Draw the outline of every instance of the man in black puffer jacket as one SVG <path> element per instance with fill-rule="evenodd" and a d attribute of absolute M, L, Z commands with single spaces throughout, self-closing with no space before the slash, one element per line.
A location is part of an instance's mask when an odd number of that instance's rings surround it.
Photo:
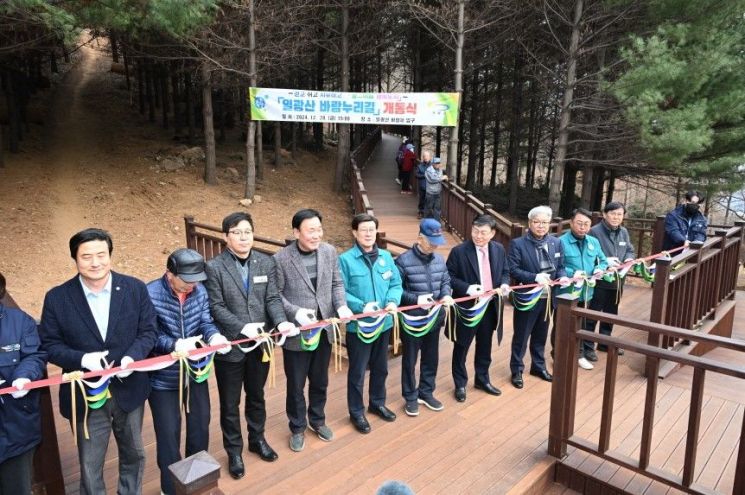
<path fill-rule="evenodd" d="M 207 291 L 199 282 L 206 280 L 204 258 L 197 252 L 190 249 L 178 249 L 169 256 L 165 276 L 148 283 L 147 288 L 157 314 L 157 340 L 153 351 L 154 355 L 164 355 L 175 351 L 186 352 L 196 349 L 199 342 L 215 345 L 226 344 L 218 352 L 225 353 L 231 350 L 228 340 L 221 335 L 214 323 L 210 312 Z M 175 493 L 167 466 L 180 460 L 181 414 L 182 405 L 188 412 L 186 418 L 186 457 L 208 448 L 210 414 L 209 385 L 207 380 L 197 383 L 185 369 L 180 379 L 181 368 L 178 362 L 164 369 L 150 373 L 152 390 L 148 399 L 152 413 L 157 445 L 157 461 L 161 474 L 161 492 L 167 494 Z M 188 379 L 188 393 L 179 391 L 179 383 L 186 387 Z M 195 361 L 194 365 L 204 364 L 208 361 Z M 184 404 L 179 404 L 180 394 Z"/>
<path fill-rule="evenodd" d="M 424 305 L 433 300 L 443 300 L 448 305 L 452 304 L 450 279 L 444 258 L 433 251 L 445 243 L 440 224 L 436 219 L 427 218 L 421 221 L 419 234 L 416 244 L 409 250 L 401 254 L 395 262 L 401 274 L 403 289 L 401 306 Z M 417 416 L 419 412 L 418 404 L 422 404 L 435 412 L 443 409 L 442 403 L 433 396 L 439 356 L 438 348 L 439 340 L 439 332 L 444 320 L 446 308 L 442 307 L 436 320 L 427 333 L 419 337 L 409 334 L 405 328 L 401 335 L 403 347 L 402 368 L 402 393 L 405 400 L 405 413 L 410 416 Z M 422 355 L 420 366 L 420 377 L 418 387 L 415 375 L 416 362 L 420 351 Z M 427 309 L 416 309 L 406 312 L 413 317 L 427 314 Z"/>

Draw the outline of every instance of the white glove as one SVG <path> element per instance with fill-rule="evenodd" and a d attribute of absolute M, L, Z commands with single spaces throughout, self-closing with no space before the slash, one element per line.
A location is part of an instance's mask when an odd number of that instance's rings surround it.
<path fill-rule="evenodd" d="M 299 323 L 300 326 L 305 326 L 310 325 L 317 322 L 317 319 L 313 310 L 305 308 L 300 308 L 294 316 L 295 320 Z"/>
<path fill-rule="evenodd" d="M 593 270 L 593 275 L 595 275 L 599 274 L 604 273 L 604 270 L 601 268 L 598 267 Z"/>
<path fill-rule="evenodd" d="M 29 390 L 24 390 L 25 385 L 31 382 L 31 380 L 27 378 L 17 378 L 12 382 L 12 386 L 19 390 L 15 392 L 11 392 L 11 396 L 16 399 L 21 398 L 28 394 Z"/>
<path fill-rule="evenodd" d="M 417 305 L 427 307 L 431 306 L 434 302 L 432 293 L 428 293 L 430 294 L 423 294 L 418 296 L 417 301 Z"/>
<path fill-rule="evenodd" d="M 130 364 L 134 363 L 134 359 L 129 356 L 123 356 L 120 362 L 120 367 L 123 369 L 127 369 Z M 117 377 L 121 378 L 125 378 L 129 376 L 133 373 L 133 370 L 126 371 L 118 372 Z"/>
<path fill-rule="evenodd" d="M 616 257 L 608 257 L 607 260 L 608 266 L 611 268 L 613 268 L 620 265 L 621 264 L 619 259 Z"/>
<path fill-rule="evenodd" d="M 354 314 L 348 306 L 344 305 L 337 309 L 337 313 L 339 317 L 339 318 L 343 319 L 352 318 Z"/>
<path fill-rule="evenodd" d="M 472 284 L 467 288 L 466 293 L 469 296 L 474 296 L 482 294 L 484 291 L 482 286 L 478 284 Z"/>
<path fill-rule="evenodd" d="M 232 347 L 230 343 L 226 337 L 219 333 L 217 333 L 212 336 L 208 342 L 209 346 L 223 345 L 223 347 L 220 347 L 216 352 L 223 355 L 228 353 L 231 351 Z"/>
<path fill-rule="evenodd" d="M 447 295 L 443 297 L 442 300 L 443 305 L 448 306 L 448 307 L 454 305 L 455 303 L 454 299 L 449 295 Z"/>
<path fill-rule="evenodd" d="M 503 297 L 505 297 L 509 295 L 511 291 L 512 290 L 508 284 L 502 284 L 500 287 L 501 293 Z"/>
<path fill-rule="evenodd" d="M 363 309 L 363 313 L 371 313 L 379 311 L 381 309 L 377 302 L 368 302 L 370 303 L 366 303 Z"/>
<path fill-rule="evenodd" d="M 249 323 L 244 326 L 241 331 L 240 334 L 250 339 L 255 339 L 259 336 L 260 330 L 263 330 L 264 326 L 264 321 L 259 323 Z"/>
<path fill-rule="evenodd" d="M 535 277 L 535 282 L 536 282 L 540 284 L 547 284 L 551 281 L 549 274 L 545 273 L 537 273 Z"/>
<path fill-rule="evenodd" d="M 93 371 L 99 371 L 104 369 L 105 364 L 105 357 L 108 355 L 109 351 L 101 351 L 99 352 L 92 352 L 84 354 L 81 359 L 81 367 L 88 370 Z"/>
<path fill-rule="evenodd" d="M 570 284 L 571 286 L 572 281 L 571 279 L 565 276 L 559 279 L 559 285 L 563 288 L 568 287 Z"/>
<path fill-rule="evenodd" d="M 202 335 L 192 337 L 179 339 L 175 342 L 174 349 L 177 352 L 188 352 L 192 350 L 196 349 L 196 345 L 198 341 L 202 339 Z"/>
<path fill-rule="evenodd" d="M 387 311 L 392 312 L 397 310 L 397 304 L 393 302 L 387 303 L 384 309 Z"/>
<path fill-rule="evenodd" d="M 585 272 L 581 270 L 576 270 L 572 278 L 577 279 L 582 278 L 586 276 Z"/>
<path fill-rule="evenodd" d="M 298 327 L 294 325 L 290 322 L 285 321 L 277 325 L 277 330 L 284 334 L 288 337 L 293 337 L 299 335 L 300 331 Z"/>

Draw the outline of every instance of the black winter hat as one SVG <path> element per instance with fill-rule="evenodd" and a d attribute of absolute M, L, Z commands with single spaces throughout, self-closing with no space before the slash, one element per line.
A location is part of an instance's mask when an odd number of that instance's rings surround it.
<path fill-rule="evenodd" d="M 167 270 L 178 277 L 185 282 L 190 283 L 203 281 L 207 279 L 205 271 L 205 262 L 203 258 L 197 251 L 190 249 L 183 248 L 175 251 L 170 255 L 167 261 Z"/>

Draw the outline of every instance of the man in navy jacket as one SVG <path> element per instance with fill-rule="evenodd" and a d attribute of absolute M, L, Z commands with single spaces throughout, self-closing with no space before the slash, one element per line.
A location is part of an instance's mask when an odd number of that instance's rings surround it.
<path fill-rule="evenodd" d="M 685 202 L 668 213 L 665 218 L 665 233 L 663 241 L 663 249 L 668 250 L 683 246 L 687 247 L 692 242 L 706 242 L 707 221 L 706 217 L 699 211 L 700 207 L 700 203 L 703 199 L 702 195 L 697 191 L 688 191 L 685 195 Z"/>
<path fill-rule="evenodd" d="M 0 389 L 10 386 L 16 387 L 17 391 L 0 397 L 0 494 L 18 493 L 26 494 L 31 493 L 33 455 L 42 438 L 38 390 L 24 390 L 25 385 L 32 381 L 43 378 L 46 362 L 46 355 L 40 348 L 40 341 L 35 322 L 29 315 L 18 309 L 6 307 L 0 302 Z M 5 278 L 0 273 L 0 300 L 5 296 Z"/>
<path fill-rule="evenodd" d="M 80 370 L 98 371 L 111 364 L 125 368 L 133 362 L 147 357 L 154 345 L 156 324 L 154 309 L 144 283 L 137 279 L 111 271 L 112 238 L 102 229 L 90 228 L 77 233 L 69 239 L 70 253 L 75 262 L 78 274 L 63 284 L 52 289 L 46 295 L 39 329 L 43 348 L 49 355 L 49 362 L 61 367 L 64 373 Z M 85 407 L 80 389 L 75 390 L 78 451 L 81 471 L 80 493 L 86 495 L 106 493 L 103 475 L 104 460 L 110 435 L 113 429 L 119 453 L 119 479 L 117 492 L 121 494 L 141 494 L 145 457 L 141 434 L 144 404 L 151 388 L 147 373 L 134 373 L 125 371 L 109 381 L 110 397 L 101 408 L 88 410 L 87 428 L 90 438 L 85 438 L 83 420 Z M 70 384 L 62 384 L 59 393 L 60 412 L 65 418 L 72 421 Z"/>
<path fill-rule="evenodd" d="M 154 351 L 154 355 L 164 355 L 173 352 L 188 352 L 196 349 L 199 342 L 204 342 L 211 346 L 225 344 L 217 351 L 223 355 L 231 350 L 228 340 L 220 334 L 211 317 L 207 291 L 199 282 L 207 280 L 204 258 L 197 252 L 190 249 L 179 249 L 171 253 L 167 261 L 167 271 L 162 277 L 151 282 L 146 286 L 156 311 L 158 331 Z M 175 363 L 167 368 L 150 373 L 152 389 L 149 398 L 157 444 L 157 461 L 161 474 L 160 478 L 161 493 L 169 495 L 175 492 L 168 467 L 181 459 L 180 449 L 181 429 L 181 407 L 187 409 L 185 457 L 208 450 L 210 414 L 209 384 L 207 380 L 196 382 L 179 363 Z M 199 360 L 195 365 L 207 366 L 207 361 Z M 179 403 L 180 397 L 185 403 Z M 181 385 L 184 389 L 179 391 Z"/>
<path fill-rule="evenodd" d="M 448 256 L 447 263 L 454 298 L 474 296 L 497 287 L 501 288 L 504 296 L 509 290 L 509 272 L 504 247 L 493 239 L 496 233 L 496 220 L 489 215 L 477 215 L 472 223 L 471 238 L 455 247 Z M 467 327 L 458 317 L 452 360 L 452 372 L 455 385 L 454 395 L 458 402 L 464 402 L 466 398 L 466 385 L 469 380 L 465 362 L 469 347 L 475 336 L 476 344 L 474 359 L 475 378 L 474 387 L 494 396 L 501 395 L 501 391 L 492 385 L 489 376 L 493 334 L 496 328 L 499 344 L 502 339 L 502 306 L 496 298 L 488 303 L 487 308 L 479 324 L 474 327 Z M 473 306 L 476 301 L 470 301 L 464 305 Z"/>

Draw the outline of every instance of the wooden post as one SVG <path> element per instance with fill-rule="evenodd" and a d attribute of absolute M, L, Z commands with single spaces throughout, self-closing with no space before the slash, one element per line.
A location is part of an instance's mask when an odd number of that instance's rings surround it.
<path fill-rule="evenodd" d="M 184 215 L 185 227 L 185 232 L 187 248 L 192 249 L 196 249 L 195 246 L 196 246 L 194 234 L 195 234 L 195 228 L 193 224 L 194 222 L 194 217 L 189 215 Z"/>
<path fill-rule="evenodd" d="M 692 242 L 689 246 L 690 249 L 696 251 L 696 255 L 694 259 L 695 266 L 693 276 L 693 285 L 691 293 L 692 297 L 690 302 L 692 306 L 689 310 L 690 317 L 686 323 L 686 329 L 692 330 L 698 319 L 701 312 L 702 295 L 699 293 L 701 285 L 700 281 L 702 269 L 702 258 L 703 252 L 702 248 L 704 243 L 700 242 Z"/>
<path fill-rule="evenodd" d="M 665 229 L 664 227 L 665 215 L 660 215 L 656 217 L 653 229 L 652 248 L 652 254 L 658 253 L 662 251 Z"/>
<path fill-rule="evenodd" d="M 383 249 L 387 249 L 387 240 L 385 236 L 385 232 L 383 231 L 378 231 L 376 235 L 376 243 L 379 248 Z"/>
<path fill-rule="evenodd" d="M 225 493 L 218 487 L 218 481 L 220 477 L 220 465 L 211 455 L 204 451 L 198 453 L 172 464 L 168 467 L 174 486 L 175 493 L 178 495 L 222 495 Z"/>
<path fill-rule="evenodd" d="M 471 198 L 473 198 L 471 191 L 464 191 L 464 198 L 465 202 L 464 207 L 462 214 L 462 222 L 459 227 L 461 228 L 462 238 L 465 240 L 470 240 L 470 230 L 466 227 L 471 224 L 469 218 Z"/>
<path fill-rule="evenodd" d="M 576 397 L 577 364 L 578 356 L 577 332 L 579 322 L 577 317 L 572 314 L 572 310 L 577 306 L 578 297 L 570 294 L 557 295 L 557 310 L 556 327 L 554 331 L 556 336 L 554 370 L 551 397 L 548 454 L 561 459 L 566 455 L 566 441 L 573 432 L 574 420 L 574 404 Z M 552 301 L 547 300 L 547 305 Z"/>

